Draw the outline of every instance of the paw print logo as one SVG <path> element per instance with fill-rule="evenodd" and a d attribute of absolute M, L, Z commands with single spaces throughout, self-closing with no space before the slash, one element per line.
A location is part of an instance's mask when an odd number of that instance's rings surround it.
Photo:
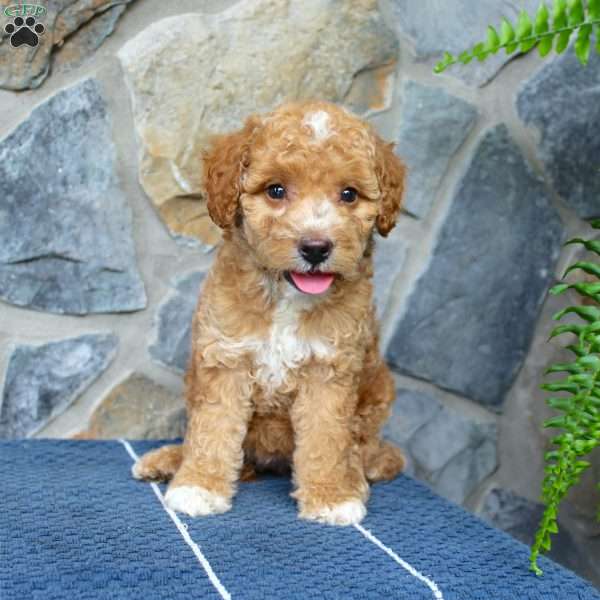
<path fill-rule="evenodd" d="M 4 31 L 10 35 L 10 43 L 15 48 L 25 44 L 31 47 L 37 46 L 39 42 L 39 36 L 44 34 L 45 28 L 43 24 L 37 23 L 35 18 L 30 16 L 25 19 L 17 15 L 11 23 L 6 24 Z"/>

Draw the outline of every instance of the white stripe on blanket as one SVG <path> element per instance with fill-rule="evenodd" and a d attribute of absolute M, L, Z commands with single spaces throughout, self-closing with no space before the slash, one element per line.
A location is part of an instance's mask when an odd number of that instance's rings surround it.
<path fill-rule="evenodd" d="M 214 572 L 209 562 L 189 534 L 185 526 L 171 509 L 167 507 L 162 494 L 156 483 L 150 483 L 152 489 L 159 500 L 162 506 L 174 523 L 185 541 L 190 547 L 198 560 L 204 569 L 211 583 L 224 600 L 231 600 L 231 596 Z M 125 440 L 119 440 L 133 460 L 136 462 L 140 459 L 129 443 Z"/>
<path fill-rule="evenodd" d="M 355 524 L 354 527 L 364 535 L 367 539 L 378 547 L 391 557 L 396 562 L 413 576 L 427 585 L 431 590 L 435 599 L 438 600 L 444 600 L 442 593 L 435 582 L 434 582 L 422 574 L 411 565 L 399 557 L 393 550 L 386 546 L 375 536 L 368 530 L 364 528 L 359 524 Z"/>

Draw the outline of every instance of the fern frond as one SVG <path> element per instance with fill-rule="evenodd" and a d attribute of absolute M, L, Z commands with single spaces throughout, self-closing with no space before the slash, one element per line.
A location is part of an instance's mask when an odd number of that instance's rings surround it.
<path fill-rule="evenodd" d="M 562 392 L 562 396 L 549 398 L 545 401 L 552 408 L 563 413 L 546 421 L 543 427 L 558 429 L 559 433 L 551 442 L 556 448 L 545 455 L 546 464 L 545 475 L 542 487 L 542 497 L 545 507 L 530 554 L 530 568 L 538 575 L 543 574 L 537 563 L 540 552 L 551 549 L 551 535 L 558 532 L 557 516 L 560 504 L 571 488 L 579 482 L 581 475 L 591 464 L 585 459 L 600 443 L 600 308 L 593 306 L 573 306 L 564 309 L 554 315 L 554 320 L 560 320 L 566 315 L 576 314 L 582 321 L 558 326 L 551 332 L 551 338 L 567 332 L 578 336 L 578 345 L 566 346 L 576 354 L 574 362 L 551 365 L 546 373 L 565 373 L 564 378 L 543 384 L 542 389 L 552 392 Z M 560 283 L 550 291 L 557 295 L 568 289 L 575 289 L 581 296 L 594 298 L 600 306 L 600 295 L 595 291 L 598 284 L 582 282 L 571 284 Z M 589 261 L 579 261 L 566 270 L 565 275 L 578 270 L 600 279 L 600 265 Z M 588 251 L 600 253 L 596 242 L 578 238 L 569 242 L 583 245 Z M 600 11 L 600 1 L 588 4 L 588 8 Z M 600 221 L 593 221 L 591 226 L 600 230 Z M 581 16 L 576 11 L 572 18 L 574 23 Z"/>
<path fill-rule="evenodd" d="M 501 22 L 500 35 L 493 26 L 488 27 L 486 41 L 475 44 L 472 49 L 463 52 L 456 56 L 446 51 L 443 58 L 434 68 L 434 73 L 440 73 L 456 63 L 467 64 L 473 60 L 483 61 L 503 48 L 508 55 L 518 50 L 523 53 L 529 52 L 532 48 L 537 47 L 540 55 L 545 56 L 554 49 L 559 54 L 565 51 L 573 34 L 577 34 L 574 46 L 576 55 L 582 64 L 587 65 L 592 47 L 592 34 L 596 38 L 595 49 L 600 55 L 600 0 L 588 0 L 585 6 L 582 0 L 554 0 L 551 21 L 550 14 L 545 2 L 541 3 L 533 19 L 524 9 L 520 12 L 517 23 L 513 24 L 505 18 Z"/>

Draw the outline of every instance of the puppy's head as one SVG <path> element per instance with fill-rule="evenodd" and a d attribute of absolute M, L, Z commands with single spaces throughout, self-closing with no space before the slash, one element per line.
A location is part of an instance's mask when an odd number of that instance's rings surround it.
<path fill-rule="evenodd" d="M 218 226 L 224 229 L 226 237 L 240 235 L 263 268 L 282 275 L 301 292 L 312 294 L 324 293 L 337 278 L 355 279 L 361 275 L 360 267 L 375 229 L 385 237 L 394 226 L 401 202 L 405 170 L 401 161 L 393 152 L 393 146 L 382 141 L 368 125 L 335 105 L 323 102 L 286 104 L 265 117 L 251 116 L 240 131 L 216 137 L 204 157 L 204 176 L 209 214 Z"/>

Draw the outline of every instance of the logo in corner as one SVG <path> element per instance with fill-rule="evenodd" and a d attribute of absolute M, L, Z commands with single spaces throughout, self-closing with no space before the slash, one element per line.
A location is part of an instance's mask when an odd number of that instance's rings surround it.
<path fill-rule="evenodd" d="M 10 36 L 10 44 L 15 48 L 24 45 L 35 47 L 39 44 L 39 37 L 45 33 L 45 26 L 38 21 L 46 14 L 46 7 L 33 4 L 16 4 L 5 7 L 4 14 L 13 20 L 4 26 L 4 32 Z"/>

